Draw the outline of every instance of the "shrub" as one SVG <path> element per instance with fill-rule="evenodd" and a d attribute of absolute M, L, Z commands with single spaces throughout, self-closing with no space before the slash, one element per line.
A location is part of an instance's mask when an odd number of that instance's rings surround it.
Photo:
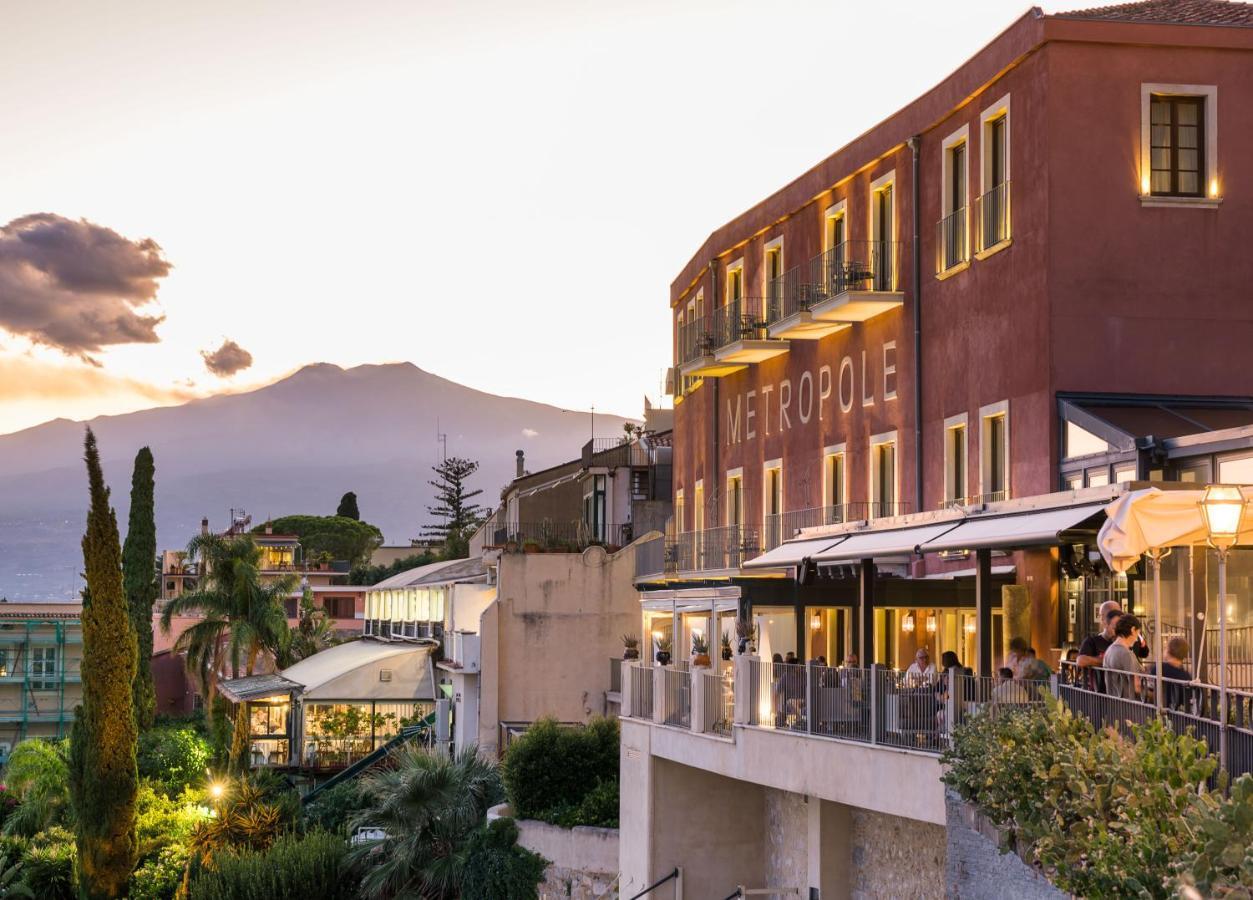
<path fill-rule="evenodd" d="M 346 843 L 342 838 L 322 832 L 314 832 L 304 836 L 288 835 L 277 840 L 270 849 L 258 852 L 223 853 L 216 857 L 212 869 L 202 871 L 190 882 L 189 900 L 336 900 L 353 894 L 347 883 L 344 861 Z"/>
<path fill-rule="evenodd" d="M 560 824 L 600 824 L 608 818 L 594 811 L 603 811 L 609 803 L 612 789 L 612 818 L 616 824 L 619 739 L 617 720 L 596 718 L 584 728 L 563 728 L 550 718 L 538 721 L 510 746 L 503 763 L 503 778 L 514 814 L 519 818 L 533 818 Z M 598 792 L 587 808 L 590 819 L 580 815 L 586 796 Z"/>
<path fill-rule="evenodd" d="M 19 742 L 10 755 L 7 770 L 7 786 L 21 802 L 6 815 L 4 829 L 6 833 L 31 836 L 44 829 L 67 822 L 72 816 L 69 794 L 68 741 L 33 738 Z"/>
<path fill-rule="evenodd" d="M 1196 839 L 1181 853 L 1175 865 L 1177 887 L 1190 887 L 1206 897 L 1225 897 L 1236 898 L 1253 896 L 1253 777 L 1245 773 L 1231 785 L 1230 797 L 1224 802 L 1217 794 L 1200 794 L 1188 815 L 1188 823 Z"/>
<path fill-rule="evenodd" d="M 185 843 L 196 825 L 204 821 L 206 802 L 203 792 L 189 790 L 175 798 L 168 797 L 156 790 L 150 782 L 143 782 L 140 787 L 136 800 L 136 833 L 141 863 L 153 859 L 165 848 L 173 844 Z"/>
<path fill-rule="evenodd" d="M 211 753 L 208 740 L 191 724 L 157 726 L 140 734 L 137 752 L 138 773 L 141 778 L 150 779 L 161 792 L 168 796 L 177 796 L 188 786 L 198 786 L 204 783 Z"/>
<path fill-rule="evenodd" d="M 173 843 L 164 847 L 141 864 L 131 876 L 129 891 L 129 900 L 173 900 L 181 884 L 188 857 L 188 851 L 185 845 L 180 843 Z"/>
<path fill-rule="evenodd" d="M 517 845 L 518 828 L 512 819 L 500 818 L 479 829 L 470 836 L 464 854 L 461 894 L 463 900 L 536 900 L 538 883 L 543 879 L 547 862 L 543 857 Z"/>
<path fill-rule="evenodd" d="M 319 829 L 333 834 L 346 835 L 348 831 L 348 823 L 351 818 L 368 806 L 368 801 L 364 796 L 356 780 L 348 780 L 335 785 L 324 791 L 304 807 L 303 814 L 304 826 L 309 829 Z"/>
<path fill-rule="evenodd" d="M 53 827 L 40 834 L 38 844 L 29 848 L 22 859 L 22 882 L 36 892 L 40 900 L 77 900 L 75 870 L 77 855 L 74 836 L 64 828 Z"/>

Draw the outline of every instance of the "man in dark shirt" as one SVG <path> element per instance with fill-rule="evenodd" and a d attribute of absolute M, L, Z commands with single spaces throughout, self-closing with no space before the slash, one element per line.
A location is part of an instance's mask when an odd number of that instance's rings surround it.
<path fill-rule="evenodd" d="M 1117 621 L 1123 613 L 1114 601 L 1106 601 L 1101 607 L 1099 613 L 1105 626 L 1101 632 L 1088 636 L 1081 645 L 1076 665 L 1081 670 L 1096 670 L 1102 665 L 1105 652 L 1114 641 L 1115 637 L 1114 632 Z M 1086 686 L 1092 690 L 1104 691 L 1104 681 L 1100 671 L 1089 671 Z"/>
<path fill-rule="evenodd" d="M 1189 657 L 1189 645 L 1184 637 L 1177 635 L 1169 639 L 1165 652 L 1165 657 L 1162 667 L 1164 706 L 1173 709 L 1185 709 L 1189 706 L 1190 690 L 1184 683 L 1192 681 L 1192 674 L 1184 667 Z M 1156 665 L 1150 665 L 1149 671 L 1156 675 Z"/>

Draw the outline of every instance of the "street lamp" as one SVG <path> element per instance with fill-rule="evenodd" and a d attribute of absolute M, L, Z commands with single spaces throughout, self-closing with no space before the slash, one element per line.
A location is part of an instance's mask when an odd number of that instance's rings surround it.
<path fill-rule="evenodd" d="M 1233 485 L 1211 484 L 1205 490 L 1200 505 L 1207 532 L 1207 541 L 1218 553 L 1219 638 L 1220 742 L 1220 765 L 1227 766 L 1226 739 L 1228 715 L 1226 630 L 1226 565 L 1228 553 L 1238 540 L 1245 513 L 1247 502 L 1240 487 Z"/>

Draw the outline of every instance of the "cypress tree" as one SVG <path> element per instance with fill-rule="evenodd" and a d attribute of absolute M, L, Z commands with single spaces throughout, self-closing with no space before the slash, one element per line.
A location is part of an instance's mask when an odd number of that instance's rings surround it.
<path fill-rule="evenodd" d="M 156 542 L 154 504 L 154 459 L 149 447 L 143 447 L 135 458 L 131 491 L 128 530 L 123 548 L 123 578 L 130 619 L 137 638 L 137 668 L 133 686 L 133 697 L 136 725 L 142 732 L 152 726 L 155 714 L 155 690 L 151 668 L 153 643 L 152 614 L 158 586 L 155 577 Z"/>
<path fill-rule="evenodd" d="M 336 516 L 344 517 L 359 521 L 360 517 L 356 493 L 351 491 L 344 494 L 337 508 Z"/>
<path fill-rule="evenodd" d="M 89 428 L 84 442 L 91 497 L 86 530 L 82 543 L 87 586 L 82 617 L 83 647 L 82 671 L 83 701 L 76 714 L 71 743 L 70 790 L 75 813 L 80 896 L 86 900 L 124 897 L 137 857 L 135 802 L 137 790 L 136 731 L 132 694 L 136 665 L 136 637 L 129 618 L 121 565 L 121 551 L 115 514 L 109 505 L 109 490 L 104 484 L 95 437 Z"/>

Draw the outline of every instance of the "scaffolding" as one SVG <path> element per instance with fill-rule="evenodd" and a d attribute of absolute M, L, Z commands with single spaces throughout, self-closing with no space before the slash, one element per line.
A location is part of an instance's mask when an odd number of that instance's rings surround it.
<path fill-rule="evenodd" d="M 67 646 L 81 646 L 81 618 L 30 617 L 0 620 L 0 743 L 8 743 L 8 749 L 0 748 L 0 764 L 7 761 L 8 751 L 18 742 L 30 736 L 66 737 L 78 697 L 67 698 L 67 684 L 81 684 L 81 658 L 70 661 L 67 657 Z M 47 726 L 32 736 L 32 725 Z"/>

